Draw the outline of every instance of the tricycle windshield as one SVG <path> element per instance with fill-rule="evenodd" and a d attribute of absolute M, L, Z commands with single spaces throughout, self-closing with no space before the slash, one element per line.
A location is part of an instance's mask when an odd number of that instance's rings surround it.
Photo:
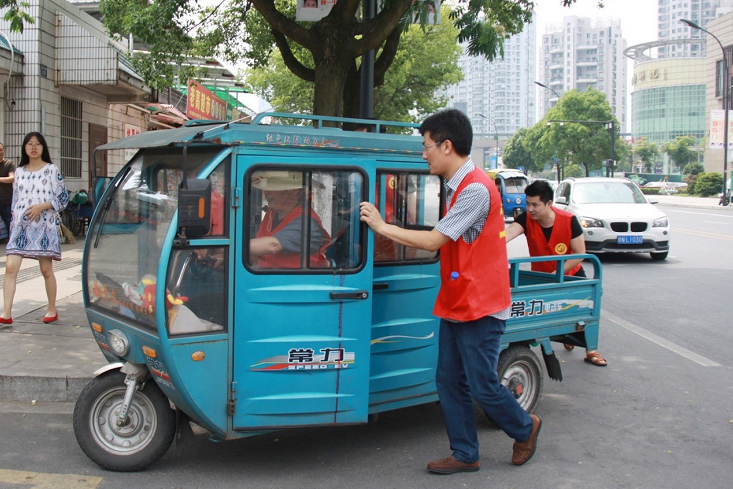
<path fill-rule="evenodd" d="M 87 249 L 85 273 L 89 307 L 98 308 L 127 318 L 147 329 L 156 330 L 155 295 L 161 251 L 177 206 L 178 189 L 183 173 L 182 148 L 155 148 L 141 151 L 123 170 L 97 209 L 98 215 L 90 234 Z M 189 177 L 196 176 L 204 166 L 216 156 L 218 150 L 211 148 L 189 148 L 186 166 Z"/>
<path fill-rule="evenodd" d="M 505 185 L 507 193 L 523 193 L 525 188 L 527 185 L 527 179 L 523 177 L 511 177 L 505 179 Z"/>

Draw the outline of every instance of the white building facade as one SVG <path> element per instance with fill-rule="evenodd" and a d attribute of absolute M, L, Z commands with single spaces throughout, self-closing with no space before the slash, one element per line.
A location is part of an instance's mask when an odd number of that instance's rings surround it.
<path fill-rule="evenodd" d="M 680 19 L 690 20 L 701 27 L 707 29 L 708 23 L 717 17 L 733 10 L 733 0 L 658 0 L 658 40 L 693 39 L 705 39 L 706 34 L 681 23 Z M 673 44 L 659 47 L 658 58 L 693 57 L 705 57 L 706 45 L 702 43 L 685 43 Z"/>
<path fill-rule="evenodd" d="M 90 189 L 93 171 L 92 156 L 94 148 L 108 141 L 124 137 L 127 129 L 146 130 L 146 116 L 144 112 L 129 109 L 125 104 L 155 100 L 157 96 L 133 71 L 124 56 L 126 46 L 109 38 L 100 22 L 63 0 L 30 0 L 26 11 L 35 19 L 35 24 L 25 24 L 23 33 L 11 33 L 7 22 L 0 20 L 0 31 L 6 35 L 16 53 L 5 86 L 5 99 L 0 111 L 0 134 L 6 149 L 6 155 L 17 163 L 21 154 L 22 139 L 29 132 L 38 131 L 45 135 L 53 162 L 60 168 L 70 190 Z M 96 176 L 113 175 L 123 164 L 124 155 L 115 156 L 108 162 L 105 154 L 98 154 L 96 165 Z M 9 56 L 10 48 L 5 53 L 0 43 L 1 61 Z"/>
<path fill-rule="evenodd" d="M 457 85 L 449 86 L 443 94 L 450 98 L 449 106 L 457 108 L 468 115 L 472 123 L 476 139 L 503 140 L 512 135 L 518 128 L 532 126 L 536 122 L 535 89 L 533 82 L 535 75 L 535 35 L 536 29 L 534 24 L 526 24 L 524 31 L 505 41 L 503 58 L 498 58 L 491 62 L 480 56 L 469 56 L 464 53 L 458 60 L 465 78 Z"/>
<path fill-rule="evenodd" d="M 625 133 L 627 125 L 626 115 L 627 107 L 627 63 L 623 53 L 626 48 L 626 41 L 622 36 L 620 21 L 613 19 L 593 19 L 582 17 L 568 16 L 563 18 L 563 23 L 549 26 L 543 36 L 539 55 L 540 63 L 538 75 L 539 81 L 551 89 L 539 88 L 539 116 L 543 117 L 546 112 L 555 105 L 564 92 L 574 89 L 585 91 L 590 88 L 604 92 L 615 116 L 620 124 L 620 131 Z"/>

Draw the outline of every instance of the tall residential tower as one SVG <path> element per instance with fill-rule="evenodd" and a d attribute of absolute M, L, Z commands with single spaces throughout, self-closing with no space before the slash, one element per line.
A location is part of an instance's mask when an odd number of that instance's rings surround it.
<path fill-rule="evenodd" d="M 614 115 L 620 124 L 620 131 L 625 132 L 627 124 L 626 115 L 627 63 L 623 53 L 626 48 L 626 42 L 622 34 L 619 20 L 603 19 L 592 20 L 584 17 L 568 16 L 563 18 L 563 24 L 549 26 L 542 38 L 540 56 L 539 81 L 553 90 L 540 89 L 539 94 L 540 118 L 558 102 L 558 94 L 574 89 L 585 91 L 592 88 L 605 93 Z"/>
<path fill-rule="evenodd" d="M 465 112 L 471 120 L 476 136 L 491 139 L 504 139 L 510 136 L 519 128 L 533 126 L 536 120 L 535 96 L 535 57 L 536 29 L 534 24 L 526 24 L 524 31 L 505 41 L 503 58 L 498 58 L 491 62 L 480 56 L 469 56 L 464 53 L 458 60 L 465 78 L 456 85 L 449 86 L 444 93 L 450 98 L 449 105 Z"/>
<path fill-rule="evenodd" d="M 681 23 L 680 18 L 689 20 L 706 29 L 707 24 L 718 16 L 730 11 L 733 4 L 730 0 L 658 0 L 658 40 L 693 39 L 700 39 L 705 40 L 706 34 Z M 658 47 L 658 58 L 693 57 L 705 57 L 705 42 L 701 43 L 682 43 Z"/>

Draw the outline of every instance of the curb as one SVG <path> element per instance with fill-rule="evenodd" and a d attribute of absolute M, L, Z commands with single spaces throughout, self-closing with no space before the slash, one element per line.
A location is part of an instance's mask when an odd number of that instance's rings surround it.
<path fill-rule="evenodd" d="M 702 210 L 714 210 L 733 211 L 733 207 L 728 206 L 712 205 L 709 206 L 705 205 L 699 205 L 680 203 L 675 203 L 659 202 L 659 206 L 660 205 L 671 207 L 686 208 L 692 208 Z"/>
<path fill-rule="evenodd" d="M 30 402 L 34 401 L 53 402 L 70 402 L 75 403 L 84 387 L 91 381 L 92 377 L 84 378 L 39 376 L 24 376 L 0 375 L 0 402 Z"/>

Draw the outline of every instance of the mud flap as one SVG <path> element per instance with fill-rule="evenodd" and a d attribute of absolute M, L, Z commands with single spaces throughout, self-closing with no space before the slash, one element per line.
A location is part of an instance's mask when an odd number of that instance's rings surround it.
<path fill-rule="evenodd" d="M 179 409 L 175 409 L 176 417 L 176 437 L 175 435 L 176 446 L 177 446 L 190 440 L 195 436 L 193 432 L 192 428 L 190 424 L 190 419 L 188 415 Z"/>
<path fill-rule="evenodd" d="M 549 340 L 543 340 L 545 341 L 540 341 L 542 353 L 547 371 L 549 377 L 556 381 L 563 381 L 561 366 L 560 363 L 553 350 Z M 549 350 L 549 353 L 545 352 Z"/>

